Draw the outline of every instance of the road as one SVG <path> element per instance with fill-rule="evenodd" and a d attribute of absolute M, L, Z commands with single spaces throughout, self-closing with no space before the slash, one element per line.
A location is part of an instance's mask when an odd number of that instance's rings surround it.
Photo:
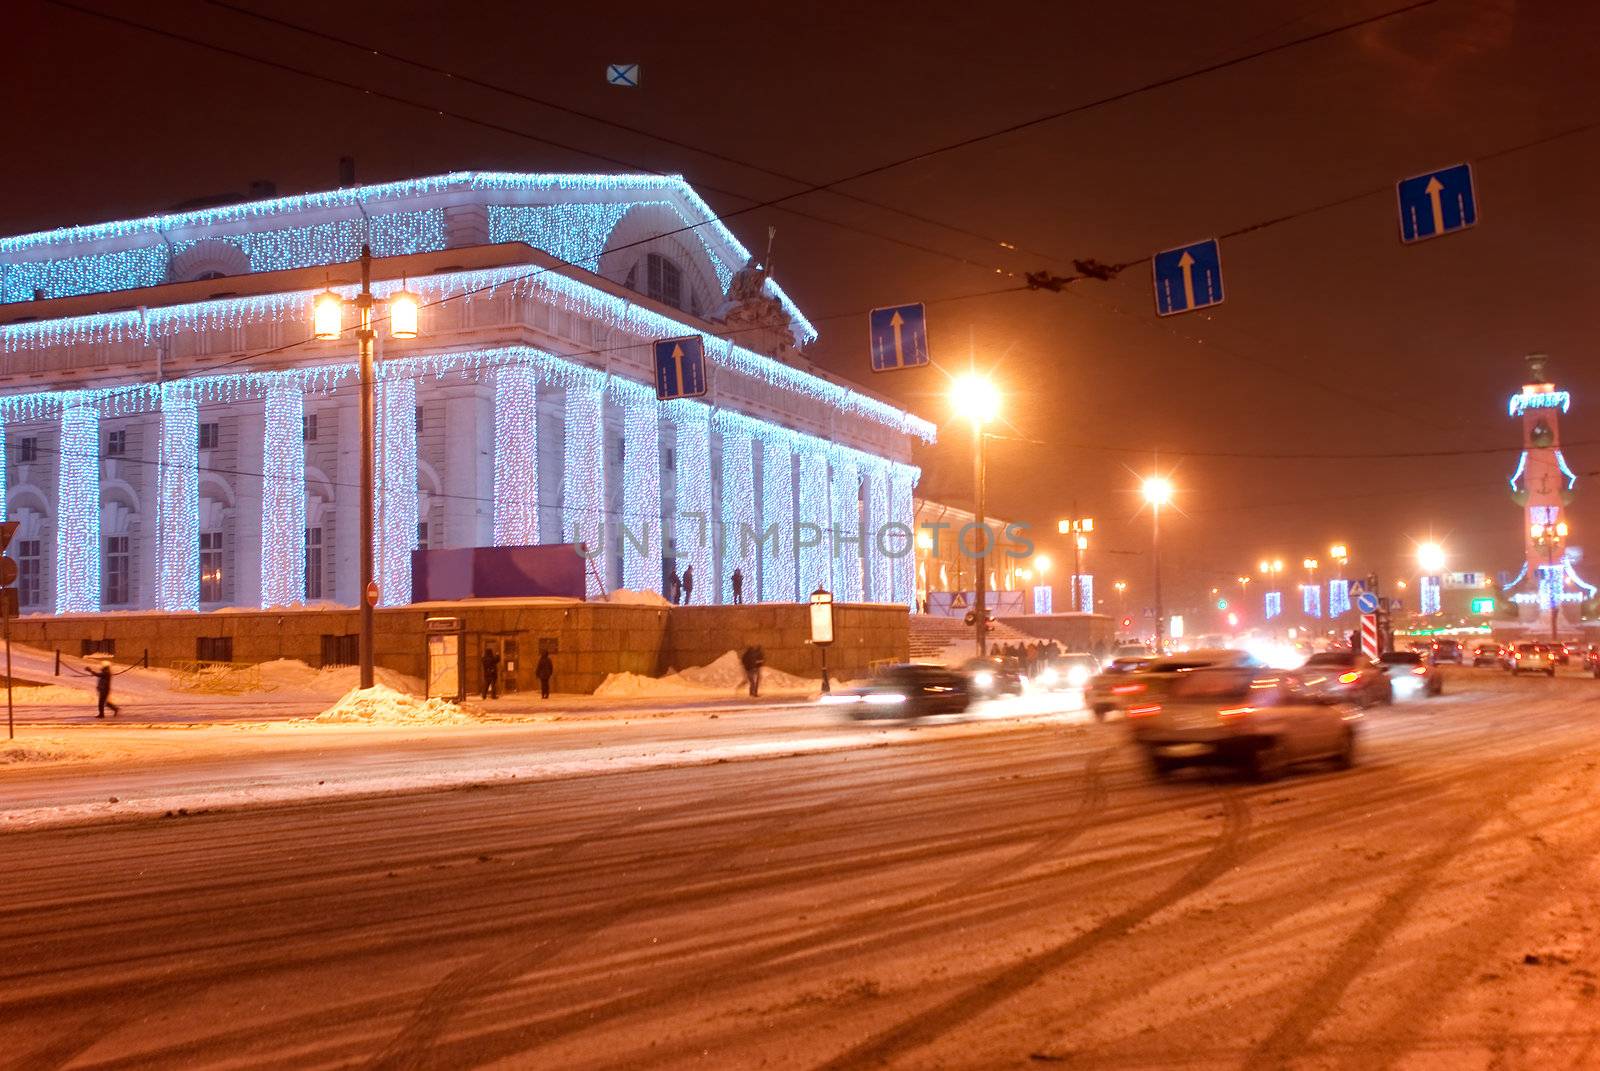
<path fill-rule="evenodd" d="M 1443 698 L 1372 712 L 1354 771 L 1307 770 L 1266 786 L 1198 772 L 1155 783 L 1122 741 L 1119 725 L 1023 725 L 1006 732 L 913 737 L 891 746 L 439 792 L 415 793 L 6 834 L 0 841 L 0 1067 L 899 1067 L 1244 1068 L 1591 1067 L 1600 1065 L 1600 682 L 1460 671 Z"/>

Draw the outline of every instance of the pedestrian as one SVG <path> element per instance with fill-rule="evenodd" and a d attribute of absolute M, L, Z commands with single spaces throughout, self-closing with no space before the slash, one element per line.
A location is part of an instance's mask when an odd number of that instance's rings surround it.
<path fill-rule="evenodd" d="M 665 595 L 669 603 L 675 605 L 679 604 L 681 600 L 681 581 L 675 568 L 669 568 L 667 578 Z"/>
<path fill-rule="evenodd" d="M 692 594 L 694 582 L 694 573 L 692 563 L 684 569 L 682 580 L 682 600 L 684 604 L 688 604 L 692 603 Z"/>
<path fill-rule="evenodd" d="M 731 575 L 730 581 L 731 585 L 733 603 L 736 605 L 742 604 L 743 575 L 741 569 L 736 567 Z"/>
<path fill-rule="evenodd" d="M 111 682 L 113 676 L 109 662 L 102 662 L 99 670 L 91 673 L 96 679 L 96 685 L 98 705 L 97 718 L 105 718 L 105 710 L 109 707 L 114 717 L 120 712 L 119 706 L 110 700 Z"/>
<path fill-rule="evenodd" d="M 550 697 L 550 681 L 553 674 L 553 663 L 549 651 L 541 651 L 540 657 L 536 665 L 536 675 L 540 683 L 541 697 L 546 700 Z"/>
<path fill-rule="evenodd" d="M 741 656 L 741 663 L 747 677 L 750 697 L 758 697 L 759 691 L 761 669 L 764 664 L 764 651 L 760 645 L 753 645 L 746 648 Z"/>
<path fill-rule="evenodd" d="M 497 678 L 500 659 L 498 652 L 494 648 L 486 646 L 483 651 L 481 659 L 483 680 L 482 685 L 482 698 L 486 700 L 492 697 L 498 698 Z"/>

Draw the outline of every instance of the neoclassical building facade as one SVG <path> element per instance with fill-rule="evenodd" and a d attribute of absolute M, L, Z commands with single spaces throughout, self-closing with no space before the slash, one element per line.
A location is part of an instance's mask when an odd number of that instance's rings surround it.
<path fill-rule="evenodd" d="M 378 329 L 376 551 L 382 606 L 409 602 L 414 549 L 582 542 L 591 554 L 590 597 L 618 589 L 663 591 L 665 576 L 695 568 L 694 603 L 728 602 L 736 568 L 746 601 L 796 601 L 821 583 L 843 601 L 913 602 L 912 441 L 933 439 L 931 424 L 812 367 L 799 352 L 817 331 L 688 185 L 676 177 L 468 172 L 0 238 L 0 431 L 6 516 L 20 523 L 14 544 L 23 614 L 355 604 L 358 598 L 359 395 L 354 331 L 333 342 L 311 339 L 312 300 L 327 288 L 352 296 L 361 246 L 370 245 L 378 297 L 405 288 L 422 296 L 422 334 L 401 343 Z M 654 386 L 653 341 L 702 335 L 708 364 L 704 397 L 658 402 Z"/>

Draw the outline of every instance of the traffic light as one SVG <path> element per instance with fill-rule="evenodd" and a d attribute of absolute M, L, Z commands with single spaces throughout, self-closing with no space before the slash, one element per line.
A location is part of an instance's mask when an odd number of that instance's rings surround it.
<path fill-rule="evenodd" d="M 1124 617 L 1122 620 L 1122 627 L 1126 629 L 1132 627 L 1133 622 L 1131 617 Z"/>

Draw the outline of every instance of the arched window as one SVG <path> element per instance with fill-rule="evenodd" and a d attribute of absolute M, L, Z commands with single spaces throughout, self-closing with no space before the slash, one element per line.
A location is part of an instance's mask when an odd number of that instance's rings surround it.
<path fill-rule="evenodd" d="M 675 308 L 684 309 L 683 272 L 679 265 L 661 254 L 649 253 L 646 259 L 647 277 L 646 296 Z"/>

